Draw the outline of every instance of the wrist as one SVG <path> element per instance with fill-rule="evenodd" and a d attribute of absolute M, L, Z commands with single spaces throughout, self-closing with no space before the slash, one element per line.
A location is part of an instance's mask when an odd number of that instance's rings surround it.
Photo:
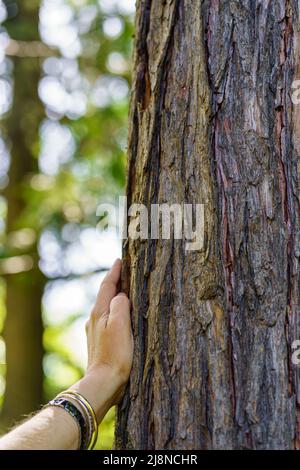
<path fill-rule="evenodd" d="M 70 388 L 83 395 L 90 403 L 94 410 L 97 418 L 99 424 L 109 409 L 118 402 L 120 395 L 124 389 L 118 376 L 111 367 L 103 365 L 105 366 L 93 367 L 88 369 L 84 377 Z"/>

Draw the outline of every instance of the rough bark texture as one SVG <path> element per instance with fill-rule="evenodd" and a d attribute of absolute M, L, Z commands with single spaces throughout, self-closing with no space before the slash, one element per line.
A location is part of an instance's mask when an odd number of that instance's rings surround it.
<path fill-rule="evenodd" d="M 190 2 L 186 0 L 140 0 L 137 5 L 133 92 L 130 117 L 128 183 L 127 192 L 130 203 L 200 203 L 205 203 L 205 248 L 200 252 L 186 252 L 182 240 L 128 240 L 124 248 L 126 288 L 132 298 L 135 345 L 134 364 L 128 391 L 119 409 L 116 436 L 116 448 L 173 449 L 287 449 L 300 448 L 300 396 L 299 371 L 291 362 L 291 343 L 300 337 L 299 296 L 299 192 L 300 110 L 291 102 L 291 82 L 300 77 L 300 30 L 299 5 L 296 0 L 207 0 Z"/>
<path fill-rule="evenodd" d="M 22 417 L 38 409 L 43 401 L 43 347 L 42 343 L 43 329 L 41 314 L 41 302 L 45 280 L 38 266 L 38 256 L 36 243 L 24 250 L 16 249 L 8 244 L 7 249 L 8 256 L 28 255 L 33 259 L 33 269 L 17 274 L 5 275 L 6 287 L 6 318 L 3 334 L 6 346 L 6 384 L 5 395 L 0 422 L 2 429 L 9 427 Z M 26 206 L 24 199 L 25 190 L 30 177 L 39 169 L 34 147 L 38 141 L 39 125 L 43 116 L 43 108 L 38 96 L 38 86 L 40 75 L 40 66 L 39 59 L 31 58 L 14 58 L 14 103 L 7 124 L 7 131 L 11 144 L 11 162 L 9 174 L 9 184 L 6 191 L 7 209 L 6 227 L 8 241 L 11 233 L 24 227 L 23 217 Z M 19 4 L 19 15 L 6 24 L 13 39 L 33 40 L 38 38 L 38 20 L 39 2 L 34 1 L 24 5 Z M 18 24 L 25 27 L 18 30 Z"/>

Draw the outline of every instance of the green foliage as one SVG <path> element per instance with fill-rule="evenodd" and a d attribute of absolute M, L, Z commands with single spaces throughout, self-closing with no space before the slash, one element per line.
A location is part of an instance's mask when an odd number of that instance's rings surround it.
<path fill-rule="evenodd" d="M 95 450 L 111 450 L 114 437 L 115 414 L 115 409 L 111 409 L 107 414 L 106 417 L 101 424 L 99 430 L 99 435 L 97 443 L 95 447 Z"/>

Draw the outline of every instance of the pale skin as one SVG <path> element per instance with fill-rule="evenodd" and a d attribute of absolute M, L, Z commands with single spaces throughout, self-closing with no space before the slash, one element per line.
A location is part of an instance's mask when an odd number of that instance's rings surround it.
<path fill-rule="evenodd" d="M 70 388 L 77 391 L 89 401 L 95 411 L 99 423 L 111 407 L 119 402 L 123 395 L 129 376 L 132 365 L 133 351 L 133 341 L 130 320 L 130 301 L 124 293 L 117 293 L 122 263 L 118 258 L 104 279 L 97 296 L 96 302 L 86 326 L 88 350 L 88 365 L 84 377 Z M 0 450 L 70 450 L 78 448 L 79 438 L 79 431 L 76 422 L 65 410 L 55 407 L 50 407 L 44 409 L 0 439 Z"/>

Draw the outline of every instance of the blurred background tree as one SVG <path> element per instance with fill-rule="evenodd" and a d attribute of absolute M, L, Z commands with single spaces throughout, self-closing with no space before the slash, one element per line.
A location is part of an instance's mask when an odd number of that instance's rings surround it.
<path fill-rule="evenodd" d="M 84 324 L 102 277 L 114 258 L 121 253 L 120 241 L 114 231 L 100 233 L 95 229 L 98 222 L 97 207 L 102 202 L 116 202 L 117 196 L 123 193 L 127 129 L 128 98 L 130 86 L 130 66 L 133 28 L 134 0 L 0 0 L 0 133 L 0 335 L 0 401 L 1 407 L 0 424 L 2 431 L 79 378 L 84 370 L 86 359 Z M 97 448 L 111 448 L 113 440 L 113 427 L 114 415 L 113 410 L 103 423 Z"/>

